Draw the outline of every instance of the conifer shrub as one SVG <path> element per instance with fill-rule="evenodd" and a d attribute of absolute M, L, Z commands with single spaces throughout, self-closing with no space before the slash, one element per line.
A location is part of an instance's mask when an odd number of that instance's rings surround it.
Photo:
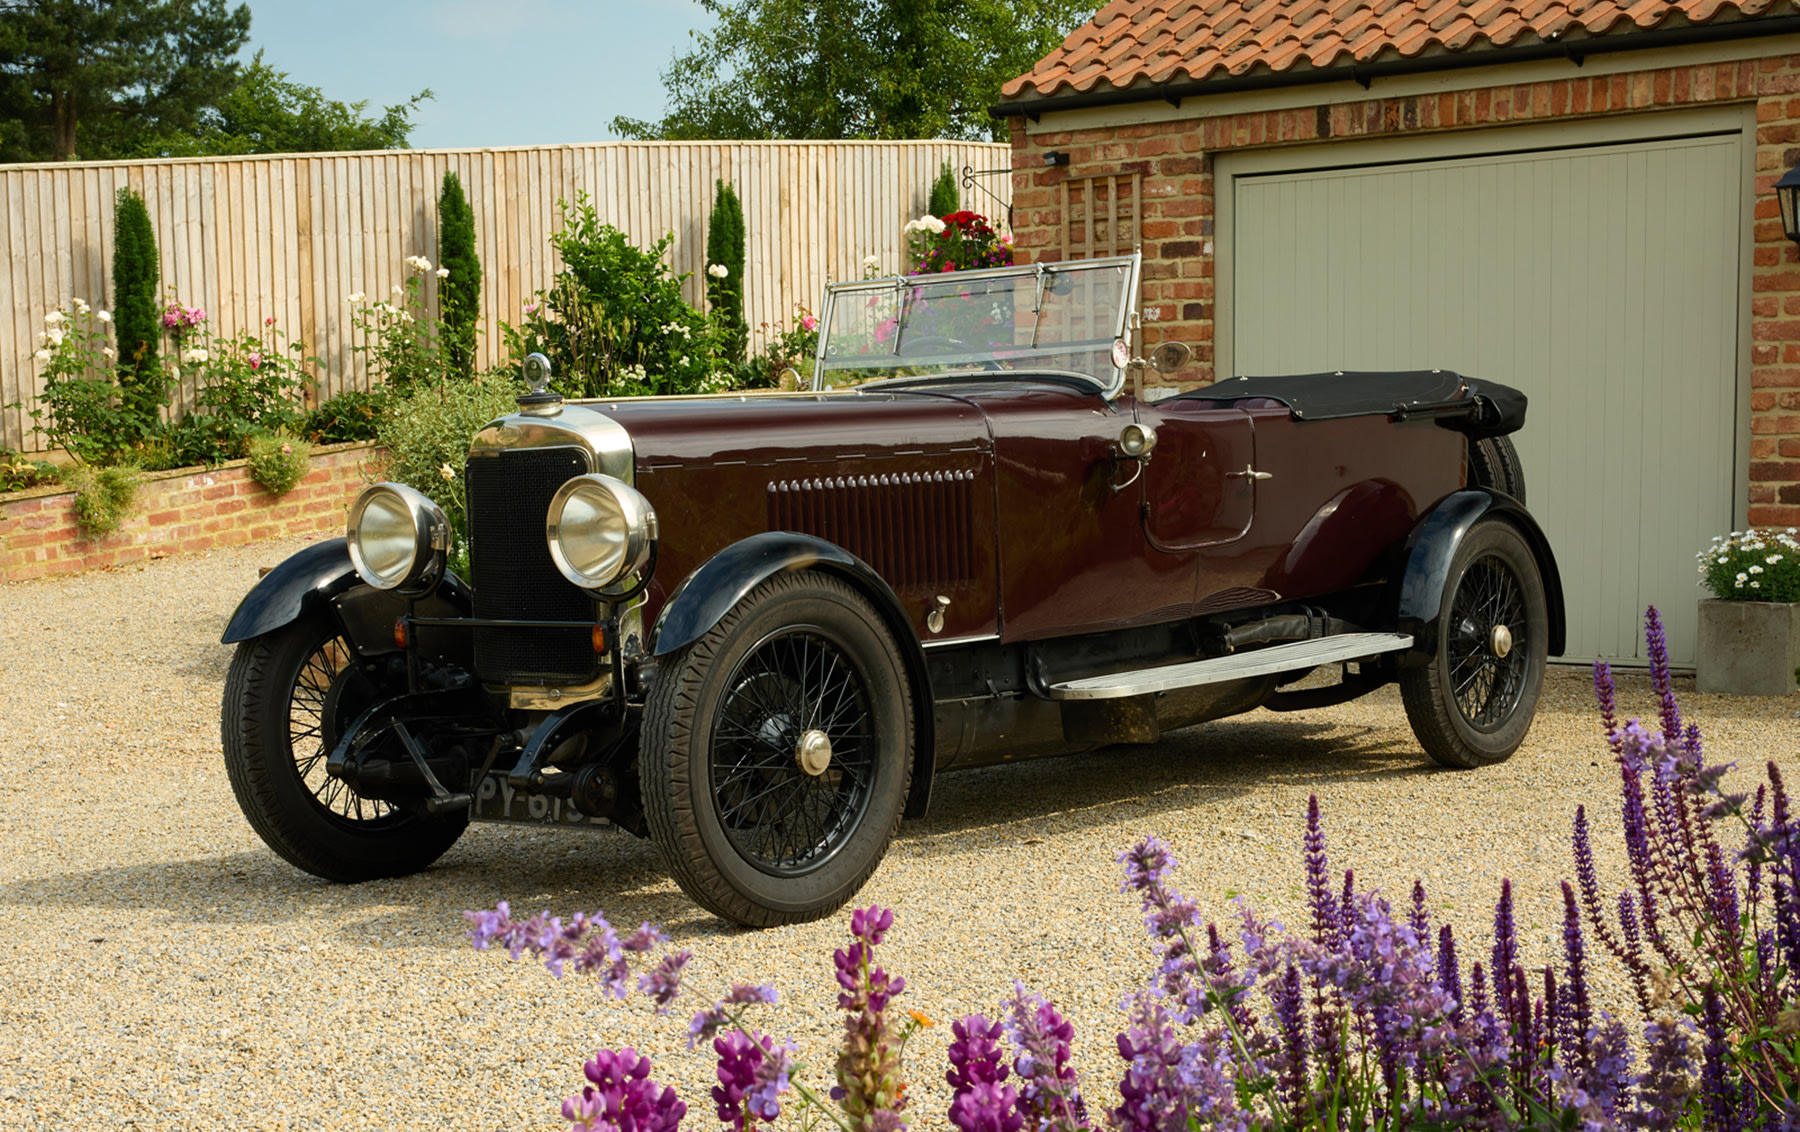
<path fill-rule="evenodd" d="M 720 179 L 716 184 L 716 196 L 708 227 L 707 251 L 708 271 L 706 282 L 709 307 L 723 333 L 726 356 L 735 364 L 744 361 L 748 339 L 748 330 L 744 314 L 745 230 L 741 204 L 732 186 Z"/>
<path fill-rule="evenodd" d="M 480 309 L 481 266 L 477 253 L 474 215 L 456 172 L 446 172 L 439 199 L 439 289 L 443 343 L 449 368 L 455 375 L 466 378 L 473 374 L 476 340 Z"/>
<path fill-rule="evenodd" d="M 159 267 L 154 232 L 143 196 L 126 187 L 117 191 L 113 257 L 114 323 L 118 353 L 118 376 L 123 410 L 142 424 L 145 434 L 153 430 L 167 390 L 168 378 L 158 363 L 157 348 L 160 336 Z"/>

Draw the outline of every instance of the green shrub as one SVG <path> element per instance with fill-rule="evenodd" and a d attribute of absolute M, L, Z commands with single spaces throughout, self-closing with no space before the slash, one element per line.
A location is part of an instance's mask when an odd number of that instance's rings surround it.
<path fill-rule="evenodd" d="M 706 288 L 710 313 L 722 336 L 725 356 L 734 363 L 744 361 L 748 338 L 748 329 L 744 319 L 745 232 L 742 208 L 733 186 L 718 179 L 714 207 L 709 220 L 706 255 L 707 271 Z"/>
<path fill-rule="evenodd" d="M 254 480 L 275 496 L 283 496 L 293 489 L 309 472 L 311 445 L 285 432 L 252 435 L 247 444 L 248 470 Z"/>
<path fill-rule="evenodd" d="M 644 250 L 632 245 L 624 233 L 600 220 L 586 194 L 580 194 L 574 207 L 562 200 L 562 228 L 550 238 L 564 265 L 549 293 L 539 292 L 521 327 L 504 327 L 509 351 L 517 363 L 528 352 L 541 351 L 551 358 L 558 376 L 557 387 L 568 395 L 597 397 L 706 392 L 728 388 L 732 377 L 723 359 L 719 329 L 687 304 L 680 293 L 685 276 L 673 276 L 664 258 L 674 239 L 671 233 Z"/>
<path fill-rule="evenodd" d="M 0 494 L 60 483 L 61 478 L 57 468 L 50 463 L 32 460 L 13 450 L 0 448 Z"/>
<path fill-rule="evenodd" d="M 930 189 L 927 211 L 929 215 L 942 218 L 960 210 L 960 191 L 957 177 L 950 162 L 946 161 L 942 164 L 939 172 Z"/>
<path fill-rule="evenodd" d="M 430 261 L 421 256 L 407 257 L 408 277 L 404 283 L 394 284 L 388 299 L 370 300 L 360 291 L 349 296 L 352 323 L 362 340 L 352 346 L 353 351 L 364 355 L 372 384 L 379 381 L 401 392 L 415 385 L 443 382 L 452 371 L 443 325 L 427 311 L 424 300 L 424 276 L 433 270 Z"/>
<path fill-rule="evenodd" d="M 474 215 L 456 173 L 446 172 L 438 204 L 439 223 L 440 299 L 442 334 L 448 366 L 457 376 L 466 377 L 472 375 L 479 318 L 481 267 L 477 254 Z"/>
<path fill-rule="evenodd" d="M 444 511 L 456 536 L 449 562 L 460 573 L 467 570 L 468 552 L 465 491 L 463 468 L 473 435 L 490 421 L 513 411 L 521 386 L 500 374 L 492 374 L 465 381 L 416 386 L 397 400 L 379 428 L 378 438 L 387 450 L 387 462 L 380 472 L 383 479 L 410 485 L 436 502 Z"/>
<path fill-rule="evenodd" d="M 153 227 L 143 197 L 127 188 L 120 188 L 116 196 L 113 266 L 114 317 L 117 330 L 122 408 L 138 420 L 145 435 L 154 428 L 168 388 L 168 376 L 158 363 L 159 317 L 158 285 L 159 267 Z"/>
<path fill-rule="evenodd" d="M 148 436 L 149 426 L 145 419 L 130 408 L 122 370 L 114 365 L 115 352 L 108 342 L 105 329 L 107 312 L 93 312 L 85 301 L 76 298 L 68 310 L 58 309 L 47 314 L 35 358 L 43 367 L 43 393 L 29 412 L 36 431 L 83 463 L 112 463 L 121 459 Z"/>
<path fill-rule="evenodd" d="M 75 489 L 74 510 L 79 527 L 89 537 L 98 538 L 116 531 L 131 513 L 135 504 L 140 468 L 130 462 L 106 467 L 74 466 L 64 478 Z"/>
<path fill-rule="evenodd" d="M 246 331 L 231 339 L 212 336 L 196 322 L 180 355 L 180 369 L 193 377 L 199 390 L 194 409 L 165 431 L 179 463 L 213 464 L 246 456 L 251 438 L 262 433 L 294 429 L 305 413 L 302 396 L 307 380 L 303 370 L 303 344 L 289 342 L 267 321 L 262 336 Z"/>
<path fill-rule="evenodd" d="M 317 445 L 371 440 L 375 439 L 382 420 L 394 398 L 390 387 L 378 385 L 370 390 L 346 390 L 330 398 L 308 413 L 297 428 L 298 434 L 310 443 Z"/>

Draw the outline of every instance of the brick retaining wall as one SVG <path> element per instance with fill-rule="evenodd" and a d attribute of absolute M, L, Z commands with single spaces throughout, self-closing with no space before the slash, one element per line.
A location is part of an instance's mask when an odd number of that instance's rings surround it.
<path fill-rule="evenodd" d="M 376 447 L 368 442 L 316 448 L 310 473 L 286 495 L 277 498 L 251 479 L 243 460 L 211 468 L 190 468 L 144 474 L 133 511 L 117 531 L 100 538 L 86 538 L 75 524 L 72 492 L 62 488 L 42 488 L 0 495 L 0 581 L 24 580 L 291 535 L 342 532 L 346 508 L 369 479 L 368 470 Z"/>

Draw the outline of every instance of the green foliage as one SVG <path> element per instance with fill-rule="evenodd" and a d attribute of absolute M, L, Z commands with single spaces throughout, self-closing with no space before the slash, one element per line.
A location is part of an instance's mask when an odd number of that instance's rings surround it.
<path fill-rule="evenodd" d="M 988 117 L 1005 81 L 1024 73 L 1092 15 L 1095 5 L 1084 0 L 699 0 L 717 21 L 711 30 L 697 34 L 695 49 L 674 59 L 662 76 L 671 109 L 658 123 L 614 118 L 613 130 L 626 138 L 954 138 L 1006 140 L 1006 124 Z"/>
<path fill-rule="evenodd" d="M 378 385 L 370 390 L 346 390 L 332 397 L 307 414 L 297 429 L 299 435 L 312 444 L 331 444 L 375 439 L 380 425 L 394 397 L 393 391 L 385 385 Z"/>
<path fill-rule="evenodd" d="M 50 463 L 32 460 L 13 450 L 0 448 L 0 493 L 14 492 L 59 483 L 61 479 L 58 469 Z"/>
<path fill-rule="evenodd" d="M 234 55 L 247 42 L 251 16 L 246 4 L 228 10 L 225 0 L 20 0 L 0 5 L 0 161 L 99 159 L 139 156 L 145 138 L 193 127 L 198 113 L 232 89 L 240 74 Z"/>
<path fill-rule="evenodd" d="M 116 198 L 113 261 L 114 320 L 119 344 L 121 383 L 127 387 L 127 408 L 143 417 L 147 426 L 153 421 L 167 388 L 157 360 L 159 303 L 158 298 L 159 264 L 153 227 L 143 197 L 127 188 L 119 188 Z"/>
<path fill-rule="evenodd" d="M 78 525 L 89 537 L 101 537 L 117 530 L 131 513 L 136 501 L 140 468 L 131 462 L 104 467 L 78 466 L 70 469 L 65 479 L 75 490 L 74 509 Z"/>
<path fill-rule="evenodd" d="M 453 371 L 443 325 L 427 311 L 424 299 L 424 276 L 433 270 L 430 261 L 419 255 L 407 258 L 409 274 L 405 284 L 395 284 L 388 299 L 371 300 L 359 292 L 348 297 L 352 307 L 351 321 L 362 339 L 351 348 L 364 356 L 372 381 L 379 381 L 399 391 L 416 385 L 442 382 Z"/>
<path fill-rule="evenodd" d="M 957 176 L 950 163 L 945 160 L 932 184 L 929 194 L 927 213 L 932 216 L 942 218 L 960 210 L 960 191 Z"/>
<path fill-rule="evenodd" d="M 85 302 L 76 299 L 70 310 L 59 309 L 46 315 L 35 358 L 42 366 L 43 392 L 29 412 L 36 431 L 83 463 L 116 463 L 149 435 L 150 425 L 128 406 L 127 390 L 120 385 L 119 372 L 112 365 L 113 348 L 108 343 L 103 316 L 92 311 Z"/>
<path fill-rule="evenodd" d="M 260 49 L 236 83 L 211 105 L 200 109 L 191 128 L 169 128 L 140 139 L 138 157 L 220 156 L 247 154 L 406 149 L 414 125 L 411 118 L 433 94 L 428 88 L 405 102 L 385 107 L 380 117 L 370 117 L 367 100 L 347 103 L 326 98 L 321 89 L 289 80 L 289 74 L 265 63 Z"/>
<path fill-rule="evenodd" d="M 247 331 L 234 338 L 215 337 L 199 328 L 181 354 L 181 371 L 194 379 L 198 392 L 194 409 L 166 431 L 178 465 L 195 463 L 214 464 L 247 456 L 251 439 L 259 434 L 293 429 L 304 415 L 303 392 L 308 380 L 302 368 L 304 348 L 300 342 L 285 343 L 283 334 L 266 324 L 263 337 Z"/>
<path fill-rule="evenodd" d="M 285 495 L 309 473 L 311 448 L 307 442 L 283 431 L 252 436 L 246 446 L 249 473 L 256 482 L 277 497 Z"/>
<path fill-rule="evenodd" d="M 488 422 L 515 410 L 514 400 L 523 388 L 501 375 L 493 374 L 472 379 L 417 386 L 398 398 L 378 429 L 378 438 L 389 454 L 382 478 L 412 486 L 435 501 L 443 509 L 457 537 L 450 557 L 452 568 L 462 572 L 467 566 L 467 517 L 463 467 L 473 435 Z"/>
<path fill-rule="evenodd" d="M 779 322 L 760 324 L 759 334 L 768 337 L 766 351 L 754 361 L 754 380 L 746 383 L 752 387 L 776 388 L 782 385 L 781 372 L 791 368 L 799 376 L 795 384 L 800 388 L 808 388 L 812 379 L 819 339 L 818 320 L 806 308 L 796 305 L 792 327 Z"/>
<path fill-rule="evenodd" d="M 457 376 L 472 376 L 480 307 L 481 266 L 477 254 L 474 215 L 456 172 L 446 172 L 438 202 L 440 267 L 450 272 L 440 283 L 439 290 L 443 338 L 448 365 Z"/>
<path fill-rule="evenodd" d="M 725 353 L 733 363 L 744 361 L 748 332 L 743 312 L 745 265 L 745 228 L 742 208 L 734 188 L 720 179 L 716 184 L 715 204 L 709 221 L 706 258 L 708 266 L 707 291 L 709 308 L 725 339 Z M 724 275 L 713 274 L 714 264 L 724 269 Z"/>
<path fill-rule="evenodd" d="M 507 345 L 516 362 L 535 350 L 551 358 L 560 390 L 574 396 L 625 396 L 716 391 L 730 386 L 731 375 L 723 359 L 723 332 L 687 304 L 680 291 L 685 276 L 674 277 L 664 257 L 674 239 L 670 233 L 646 249 L 635 247 L 619 229 L 600 221 L 586 194 L 580 194 L 575 205 L 560 201 L 563 227 L 550 238 L 564 265 L 549 292 L 539 292 L 521 327 L 505 327 Z"/>

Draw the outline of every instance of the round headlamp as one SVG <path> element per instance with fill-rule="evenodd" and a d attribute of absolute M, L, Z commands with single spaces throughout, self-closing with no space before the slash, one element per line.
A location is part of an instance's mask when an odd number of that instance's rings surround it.
<path fill-rule="evenodd" d="M 346 535 L 352 565 L 364 582 L 378 589 L 420 592 L 431 588 L 440 577 L 450 540 L 450 527 L 442 508 L 418 491 L 399 483 L 380 483 L 363 490 L 350 509 Z"/>
<path fill-rule="evenodd" d="M 589 474 L 566 481 L 552 499 L 547 514 L 546 534 L 550 554 L 559 571 L 575 585 L 591 590 L 610 585 L 644 566 L 657 535 L 656 515 L 649 501 L 632 486 L 605 474 Z"/>

